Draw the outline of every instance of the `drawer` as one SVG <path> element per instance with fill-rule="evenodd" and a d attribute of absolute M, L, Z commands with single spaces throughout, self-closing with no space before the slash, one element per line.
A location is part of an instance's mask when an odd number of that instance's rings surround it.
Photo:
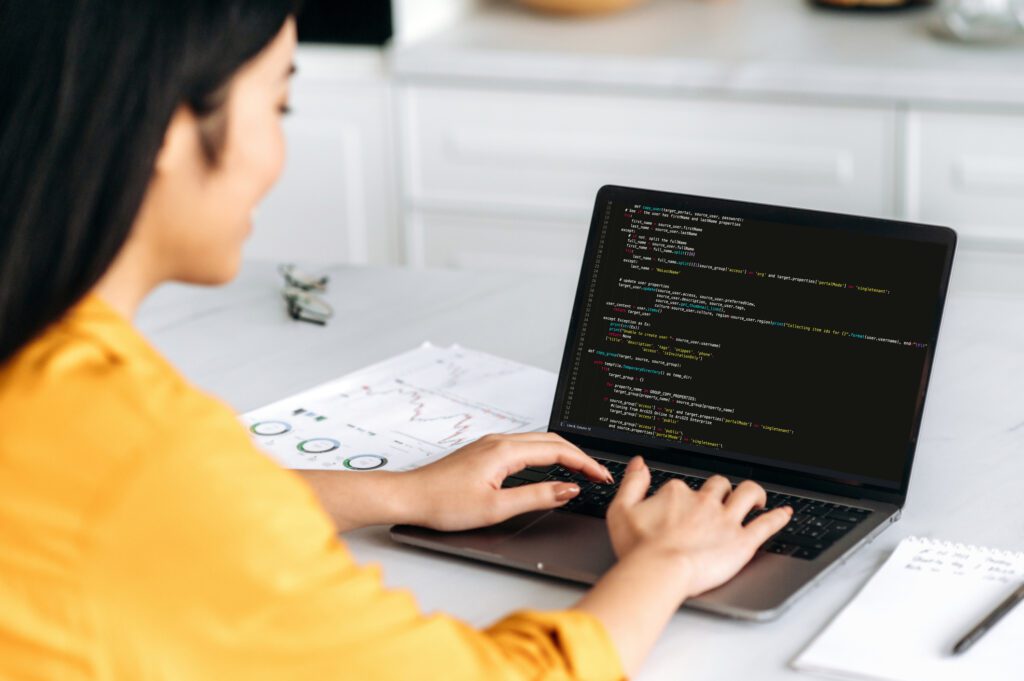
<path fill-rule="evenodd" d="M 596 189 L 609 183 L 874 215 L 891 215 L 894 210 L 895 111 L 885 109 L 820 107 L 730 100 L 680 99 L 413 86 L 401 90 L 399 102 L 405 195 L 408 205 L 436 210 L 476 209 L 566 219 L 589 215 Z"/>
<path fill-rule="evenodd" d="M 589 218 L 574 222 L 519 219 L 493 215 L 464 215 L 420 211 L 407 216 L 408 239 L 407 244 L 409 264 L 420 266 L 472 270 L 579 273 L 589 227 Z"/>
<path fill-rule="evenodd" d="M 1018 116 L 926 111 L 911 111 L 907 120 L 906 204 L 908 216 L 912 219 L 948 225 L 958 230 L 967 246 L 1024 248 L 1024 116 Z"/>

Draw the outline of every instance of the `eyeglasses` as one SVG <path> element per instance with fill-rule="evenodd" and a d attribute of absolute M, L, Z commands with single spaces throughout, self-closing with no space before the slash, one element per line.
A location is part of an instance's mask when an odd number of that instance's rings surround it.
<path fill-rule="evenodd" d="M 288 313 L 293 319 L 323 325 L 333 316 L 333 308 L 325 301 L 313 292 L 325 292 L 329 280 L 327 276 L 314 277 L 299 272 L 294 264 L 279 264 L 278 271 L 284 279 L 282 294 L 288 305 Z"/>

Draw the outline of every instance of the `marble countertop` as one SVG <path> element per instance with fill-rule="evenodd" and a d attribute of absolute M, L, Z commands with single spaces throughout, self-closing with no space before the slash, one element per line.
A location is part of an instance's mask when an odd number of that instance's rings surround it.
<path fill-rule="evenodd" d="M 146 302 L 137 322 L 161 350 L 197 384 L 227 400 L 238 411 L 248 410 L 411 348 L 426 339 L 441 344 L 454 342 L 556 371 L 559 364 L 576 282 L 573 276 L 553 274 L 522 276 L 512 274 L 345 267 L 332 267 L 329 297 L 338 314 L 325 328 L 289 320 L 279 295 L 279 278 L 270 263 L 247 263 L 240 277 L 228 287 L 206 290 L 180 286 L 166 286 Z M 948 301 L 907 502 L 902 519 L 842 565 L 775 622 L 755 624 L 680 609 L 637 679 L 756 679 L 763 681 L 800 678 L 787 664 L 852 597 L 904 536 L 916 535 L 1024 551 L 1024 455 L 1024 297 L 955 292 Z M 375 526 L 344 535 L 358 560 L 381 563 L 388 585 L 410 589 L 426 611 L 444 610 L 480 627 L 517 608 L 567 608 L 583 593 L 580 586 L 397 545 L 390 541 L 384 528 Z"/>
<path fill-rule="evenodd" d="M 484 3 L 481 9 L 424 39 L 392 48 L 393 69 L 406 80 L 475 81 L 479 83 L 633 90 L 652 93 L 686 93 L 825 98 L 847 102 L 1024 107 L 1024 41 L 1002 46 L 966 45 L 934 37 L 927 27 L 930 9 L 893 12 L 843 12 L 817 9 L 802 0 L 651 0 L 629 11 L 605 16 L 571 19 L 531 13 L 507 1 Z"/>

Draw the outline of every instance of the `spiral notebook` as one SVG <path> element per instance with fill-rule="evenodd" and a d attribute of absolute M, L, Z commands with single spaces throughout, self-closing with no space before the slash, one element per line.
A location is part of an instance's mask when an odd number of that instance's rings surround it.
<path fill-rule="evenodd" d="M 905 538 L 891 556 L 858 594 L 805 650 L 792 661 L 793 668 L 841 679 L 876 679 L 888 681 L 1007 681 L 1024 679 L 1024 605 L 1018 606 L 966 652 L 955 657 L 949 652 L 957 641 L 1024 582 L 1024 554 L 921 538 Z"/>

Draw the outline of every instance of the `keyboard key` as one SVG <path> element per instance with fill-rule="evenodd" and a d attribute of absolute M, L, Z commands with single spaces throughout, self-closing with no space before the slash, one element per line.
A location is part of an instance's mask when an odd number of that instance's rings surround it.
<path fill-rule="evenodd" d="M 599 484 L 588 481 L 580 481 L 576 483 L 580 489 L 579 498 L 586 498 L 591 489 L 599 486 Z"/>
<path fill-rule="evenodd" d="M 799 535 L 802 536 L 817 539 L 824 537 L 827 531 L 819 527 L 809 526 L 805 526 L 800 530 Z"/>
<path fill-rule="evenodd" d="M 792 507 L 795 512 L 803 514 L 810 505 L 815 503 L 808 499 L 800 497 L 791 496 L 787 504 Z"/>
<path fill-rule="evenodd" d="M 823 502 L 812 502 L 804 506 L 801 512 L 815 516 L 824 516 L 830 512 L 837 509 L 837 505 Z"/>
<path fill-rule="evenodd" d="M 577 497 L 565 504 L 561 509 L 567 511 L 578 514 L 586 515 L 602 519 L 606 517 L 606 506 L 588 502 Z"/>
<path fill-rule="evenodd" d="M 793 557 L 808 560 L 812 560 L 818 557 L 824 549 L 817 548 L 802 547 L 790 554 Z"/>
<path fill-rule="evenodd" d="M 845 509 L 841 508 L 828 513 L 826 517 L 836 520 L 854 524 L 861 522 L 867 516 L 869 512 L 857 513 L 850 512 L 855 509 Z"/>
<path fill-rule="evenodd" d="M 786 543 L 791 543 L 802 547 L 822 549 L 827 548 L 827 545 L 819 538 L 808 537 L 794 533 L 787 533 L 783 532 L 773 538 Z"/>
<path fill-rule="evenodd" d="M 765 550 L 769 553 L 781 555 L 788 555 L 798 548 L 798 547 L 792 544 L 776 541 L 771 541 L 765 545 Z"/>
<path fill-rule="evenodd" d="M 811 516 L 803 515 L 799 513 L 795 513 L 791 518 L 789 522 L 786 526 L 786 528 L 796 528 L 801 527 L 811 519 Z"/>
<path fill-rule="evenodd" d="M 513 477 L 507 477 L 502 483 L 501 488 L 511 488 L 519 486 L 524 484 L 528 484 L 528 481 L 520 479 Z"/>
<path fill-rule="evenodd" d="M 548 474 L 532 470 L 528 468 L 519 471 L 513 474 L 514 477 L 532 482 L 538 482 L 547 479 Z"/>
<path fill-rule="evenodd" d="M 826 546 L 830 546 L 847 534 L 847 532 L 838 532 L 831 529 L 826 530 L 824 535 L 819 538 L 819 541 Z"/>

